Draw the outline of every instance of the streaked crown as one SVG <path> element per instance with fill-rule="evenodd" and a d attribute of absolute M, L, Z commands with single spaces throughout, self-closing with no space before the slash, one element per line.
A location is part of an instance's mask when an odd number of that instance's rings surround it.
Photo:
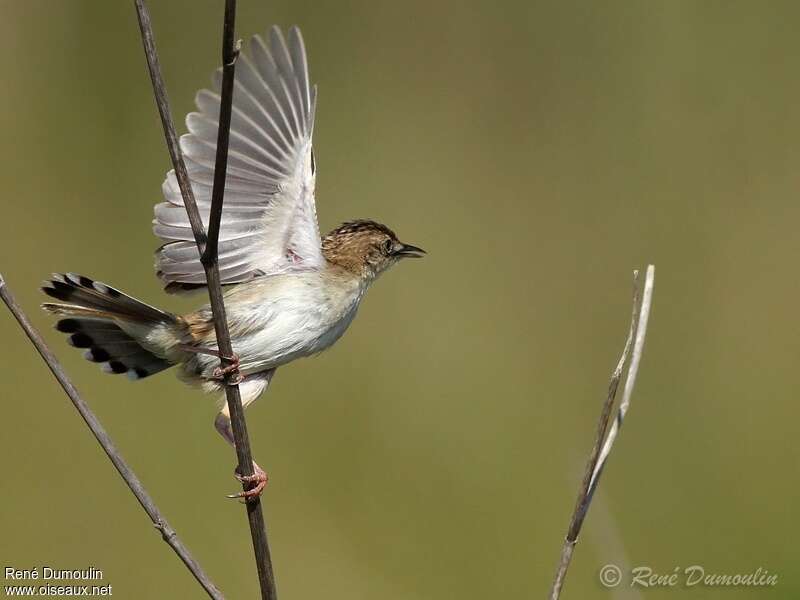
<path fill-rule="evenodd" d="M 366 279 L 374 278 L 401 259 L 408 257 L 422 257 L 425 253 L 422 249 L 400 242 L 395 234 L 389 227 L 371 220 L 355 220 L 344 223 L 326 235 L 322 241 L 322 252 L 328 262 L 343 268 Z"/>

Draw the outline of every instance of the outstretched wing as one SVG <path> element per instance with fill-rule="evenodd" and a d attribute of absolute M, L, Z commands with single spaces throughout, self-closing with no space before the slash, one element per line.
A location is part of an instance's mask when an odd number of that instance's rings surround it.
<path fill-rule="evenodd" d="M 310 86 L 305 48 L 299 29 L 293 26 L 289 31 L 287 43 L 277 26 L 269 31 L 268 44 L 259 36 L 252 37 L 248 56 L 241 52 L 236 65 L 227 174 L 219 241 L 219 267 L 222 284 L 243 282 L 258 276 L 295 269 L 320 268 L 324 265 L 314 199 L 315 173 L 312 145 L 316 89 Z M 170 293 L 205 286 L 206 279 L 174 172 L 170 170 L 162 187 L 165 201 L 155 206 L 154 233 L 165 242 L 156 253 L 156 271 Z M 190 113 L 186 120 L 189 132 L 180 141 L 195 196 L 204 224 L 208 225 L 214 171 L 222 73 L 220 68 L 214 76 L 213 91 L 201 90 L 196 97 L 197 112 Z"/>

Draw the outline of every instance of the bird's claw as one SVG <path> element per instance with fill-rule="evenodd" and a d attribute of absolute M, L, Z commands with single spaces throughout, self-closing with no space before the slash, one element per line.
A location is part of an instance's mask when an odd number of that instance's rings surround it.
<path fill-rule="evenodd" d="M 222 380 L 230 374 L 236 372 L 234 376 L 231 379 L 230 383 L 235 385 L 241 382 L 244 378 L 242 374 L 238 372 L 240 365 L 240 360 L 238 354 L 233 354 L 233 356 L 228 359 L 230 364 L 226 366 L 220 366 L 215 369 L 213 373 L 213 378 Z"/>
<path fill-rule="evenodd" d="M 235 478 L 243 484 L 255 483 L 255 486 L 250 489 L 226 496 L 231 499 L 244 499 L 245 502 L 259 498 L 263 492 L 268 482 L 269 478 L 267 474 L 257 464 L 253 463 L 254 473 L 251 475 L 243 475 L 239 473 L 237 469 L 234 473 Z"/>

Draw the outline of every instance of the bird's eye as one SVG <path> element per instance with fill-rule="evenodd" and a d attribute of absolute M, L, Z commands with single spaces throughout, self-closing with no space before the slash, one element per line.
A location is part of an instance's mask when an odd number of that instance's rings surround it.
<path fill-rule="evenodd" d="M 383 244 L 383 250 L 387 255 L 391 254 L 394 248 L 394 241 L 391 239 L 387 239 Z"/>

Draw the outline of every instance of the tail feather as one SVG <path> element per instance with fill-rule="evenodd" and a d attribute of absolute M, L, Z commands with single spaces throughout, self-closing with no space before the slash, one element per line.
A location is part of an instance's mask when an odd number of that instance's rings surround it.
<path fill-rule="evenodd" d="M 175 320 L 174 316 L 133 298 L 108 285 L 74 273 L 53 274 L 51 280 L 47 282 L 43 288 L 44 293 L 54 298 L 82 308 L 96 309 L 100 312 L 131 319 L 158 322 Z"/>
<path fill-rule="evenodd" d="M 49 296 L 62 302 L 56 303 L 46 303 L 41 306 L 49 312 L 67 317 L 59 320 L 56 325 L 57 330 L 69 335 L 68 341 L 73 347 L 85 349 L 84 356 L 89 361 L 100 363 L 103 371 L 116 374 L 127 373 L 131 379 L 140 379 L 169 368 L 173 364 L 149 350 L 130 332 L 140 330 L 147 331 L 155 327 L 176 323 L 175 316 L 139 301 L 107 285 L 76 274 L 54 274 L 42 289 Z"/>

